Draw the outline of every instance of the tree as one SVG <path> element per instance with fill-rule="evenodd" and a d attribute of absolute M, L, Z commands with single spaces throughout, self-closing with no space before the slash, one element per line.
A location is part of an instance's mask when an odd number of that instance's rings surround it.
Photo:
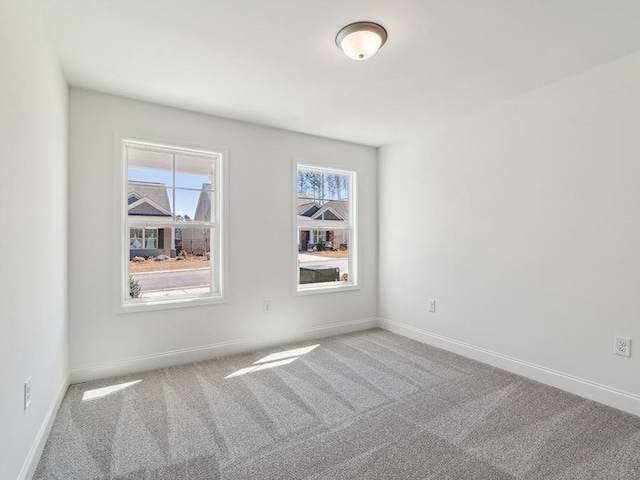
<path fill-rule="evenodd" d="M 323 175 L 318 173 L 306 170 L 298 170 L 297 175 L 297 187 L 298 191 L 304 193 L 311 198 L 322 198 Z"/>
<path fill-rule="evenodd" d="M 328 200 L 335 200 L 346 199 L 348 195 L 348 177 L 340 174 L 326 174 L 305 170 L 298 170 L 297 175 L 297 190 L 305 194 L 311 199 L 323 201 Z"/>
<path fill-rule="evenodd" d="M 137 279 L 136 280 L 133 276 L 129 275 L 129 289 L 130 297 L 132 298 L 136 298 L 140 297 L 140 296 L 142 289 Z"/>
<path fill-rule="evenodd" d="M 347 177 L 342 175 L 336 174 L 332 174 L 330 175 L 326 175 L 326 182 L 327 188 L 333 198 L 338 200 L 347 198 L 348 181 Z"/>

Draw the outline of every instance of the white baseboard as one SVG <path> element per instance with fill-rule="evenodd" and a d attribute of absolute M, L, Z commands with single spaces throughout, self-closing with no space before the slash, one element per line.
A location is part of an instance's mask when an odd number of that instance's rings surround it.
<path fill-rule="evenodd" d="M 300 331 L 258 338 L 248 338 L 182 349 L 135 357 L 112 362 L 74 367 L 70 371 L 70 383 L 76 383 L 112 377 L 188 363 L 265 348 L 291 342 L 301 341 L 316 338 L 342 334 L 377 327 L 377 317 L 320 326 Z"/>
<path fill-rule="evenodd" d="M 459 341 L 387 319 L 379 319 L 378 326 L 387 330 L 432 346 L 440 348 L 496 367 L 534 380 L 635 415 L 640 416 L 640 396 L 545 367 Z"/>
<path fill-rule="evenodd" d="M 41 456 L 58 411 L 69 385 L 69 374 L 67 373 L 64 377 L 57 394 L 52 400 L 50 404 L 45 417 L 23 464 L 23 466 L 18 476 L 18 480 L 28 480 L 32 478 L 34 474 Z"/>

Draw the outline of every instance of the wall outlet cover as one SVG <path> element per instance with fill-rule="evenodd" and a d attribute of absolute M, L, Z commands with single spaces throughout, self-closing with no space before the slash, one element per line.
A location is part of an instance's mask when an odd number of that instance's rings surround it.
<path fill-rule="evenodd" d="M 24 410 L 26 411 L 28 408 L 31 402 L 31 378 L 29 377 L 24 383 Z"/>
<path fill-rule="evenodd" d="M 428 300 L 428 308 L 429 312 L 435 313 L 436 311 L 436 301 L 432 299 Z"/>
<path fill-rule="evenodd" d="M 614 353 L 618 355 L 629 357 L 631 356 L 631 339 L 627 337 L 615 336 L 614 339 Z"/>

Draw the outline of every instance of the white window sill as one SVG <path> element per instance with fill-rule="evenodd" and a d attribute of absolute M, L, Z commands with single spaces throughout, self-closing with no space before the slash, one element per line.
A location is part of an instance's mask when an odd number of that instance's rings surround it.
<path fill-rule="evenodd" d="M 228 303 L 227 299 L 220 295 L 212 294 L 204 296 L 204 295 L 174 298 L 169 299 L 165 298 L 144 298 L 131 301 L 121 302 L 117 308 L 115 314 L 139 313 L 143 312 L 174 309 L 221 304 Z"/>
<path fill-rule="evenodd" d="M 355 284 L 342 284 L 336 285 L 336 282 L 329 282 L 331 283 L 319 284 L 315 284 L 311 287 L 305 287 L 301 288 L 300 285 L 294 294 L 302 296 L 305 295 L 310 295 L 332 293 L 360 290 L 360 286 Z"/>

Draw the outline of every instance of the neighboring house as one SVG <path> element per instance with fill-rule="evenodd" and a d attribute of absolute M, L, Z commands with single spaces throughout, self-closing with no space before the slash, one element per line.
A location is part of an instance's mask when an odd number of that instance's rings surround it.
<path fill-rule="evenodd" d="M 297 192 L 297 205 L 298 215 L 301 216 L 309 217 L 314 214 L 318 211 L 320 207 L 315 201 L 310 199 L 307 195 L 302 192 Z"/>
<path fill-rule="evenodd" d="M 300 232 L 298 247 L 299 251 L 320 250 L 335 248 L 348 248 L 348 232 L 340 229 L 335 229 L 336 222 L 344 222 L 348 220 L 349 209 L 348 200 L 333 200 L 326 202 L 321 205 L 309 198 L 303 192 L 298 192 L 297 202 L 298 216 L 298 224 L 309 229 L 302 228 Z"/>
<path fill-rule="evenodd" d="M 128 181 L 128 215 L 141 220 L 172 216 L 170 203 L 165 183 L 132 181 Z M 143 257 L 156 256 L 162 254 L 175 257 L 175 250 L 173 246 L 173 228 L 130 228 L 130 258 L 137 256 Z"/>
<path fill-rule="evenodd" d="M 202 255 L 210 252 L 210 248 L 210 228 L 182 228 L 181 230 L 181 248 L 191 254 Z M 211 221 L 212 195 L 211 189 L 213 187 L 210 183 L 203 183 L 201 189 L 193 221 Z"/>

